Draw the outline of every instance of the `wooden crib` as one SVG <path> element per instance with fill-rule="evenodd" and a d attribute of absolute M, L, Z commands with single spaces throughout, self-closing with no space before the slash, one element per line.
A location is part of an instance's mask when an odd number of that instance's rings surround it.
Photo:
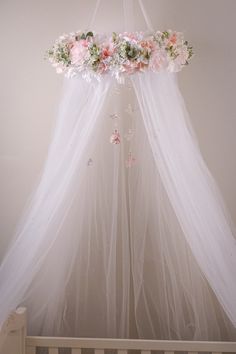
<path fill-rule="evenodd" d="M 3 325 L 0 331 L 0 354 L 35 354 L 38 347 L 47 348 L 47 354 L 60 354 L 60 348 L 68 348 L 70 354 L 83 354 L 83 350 L 90 349 L 93 354 L 105 354 L 108 350 L 112 350 L 112 353 L 123 354 L 131 353 L 132 350 L 141 354 L 152 354 L 152 352 L 164 354 L 178 354 L 176 353 L 193 354 L 204 353 L 211 354 L 236 353 L 236 342 L 217 342 L 183 341 L 144 340 L 116 339 L 103 339 L 81 338 L 64 338 L 46 337 L 26 336 L 26 308 L 20 308 L 10 315 Z"/>

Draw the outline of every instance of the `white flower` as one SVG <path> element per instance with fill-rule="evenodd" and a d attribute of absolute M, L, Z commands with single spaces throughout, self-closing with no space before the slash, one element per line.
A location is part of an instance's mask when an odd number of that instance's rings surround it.
<path fill-rule="evenodd" d="M 57 68 L 56 66 L 56 71 L 58 74 L 63 72 L 63 69 L 62 68 L 58 66 Z"/>

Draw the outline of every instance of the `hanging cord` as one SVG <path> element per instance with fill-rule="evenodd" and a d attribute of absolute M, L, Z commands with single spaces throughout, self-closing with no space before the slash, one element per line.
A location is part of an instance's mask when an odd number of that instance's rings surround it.
<path fill-rule="evenodd" d="M 134 0 L 123 0 L 123 4 L 124 20 L 125 30 L 131 30 L 135 31 L 136 30 L 134 20 Z M 141 12 L 146 24 L 148 30 L 153 31 L 153 27 L 150 19 L 148 15 L 142 0 L 138 0 L 138 2 Z"/>
<path fill-rule="evenodd" d="M 100 6 L 101 0 L 97 0 L 96 3 L 95 8 L 92 15 L 91 20 L 90 20 L 88 29 L 91 30 L 93 29 L 94 24 L 97 14 L 99 6 Z"/>
<path fill-rule="evenodd" d="M 135 30 L 134 25 L 134 7 L 133 0 L 123 0 L 123 4 L 124 22 L 124 30 L 127 31 L 133 31 Z"/>
<path fill-rule="evenodd" d="M 133 0 L 123 0 L 124 23 L 125 29 L 126 30 L 135 30 L 134 25 L 134 4 Z M 143 0 L 138 0 L 139 6 L 144 19 L 148 30 L 153 31 L 153 27 L 150 19 L 147 13 L 143 3 Z M 97 14 L 99 8 L 101 3 L 101 0 L 97 0 L 96 3 L 89 25 L 88 29 L 90 30 L 93 29 L 94 24 Z"/>
<path fill-rule="evenodd" d="M 146 23 L 148 30 L 153 31 L 154 29 L 150 19 L 147 13 L 143 3 L 143 0 L 139 0 L 139 4 L 141 11 Z"/>

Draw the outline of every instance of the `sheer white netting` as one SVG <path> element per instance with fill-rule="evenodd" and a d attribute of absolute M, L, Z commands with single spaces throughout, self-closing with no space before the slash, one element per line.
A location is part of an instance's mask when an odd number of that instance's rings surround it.
<path fill-rule="evenodd" d="M 29 332 L 35 334 L 104 337 L 126 337 L 180 339 L 234 339 L 236 320 L 236 245 L 220 194 L 202 158 L 190 126 L 187 113 L 174 74 L 155 74 L 148 72 L 127 79 L 124 85 L 118 85 L 113 77 L 105 76 L 100 82 L 94 81 L 88 83 L 81 76 L 71 79 L 65 79 L 63 99 L 60 106 L 57 124 L 40 183 L 20 224 L 15 238 L 0 267 L 0 323 L 4 320 L 10 311 L 20 305 L 28 306 Z M 114 130 L 120 131 L 121 143 L 114 146 L 108 141 Z"/>

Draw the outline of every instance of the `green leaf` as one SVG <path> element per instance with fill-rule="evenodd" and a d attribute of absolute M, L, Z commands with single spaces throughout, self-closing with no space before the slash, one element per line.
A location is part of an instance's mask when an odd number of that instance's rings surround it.
<path fill-rule="evenodd" d="M 89 37 L 93 37 L 93 35 L 94 37 L 93 32 L 89 31 L 88 33 L 87 31 L 86 38 Z"/>
<path fill-rule="evenodd" d="M 168 31 L 163 31 L 163 34 L 164 38 L 169 38 L 169 34 Z"/>
<path fill-rule="evenodd" d="M 86 39 L 86 35 L 83 33 L 82 32 L 81 39 Z"/>
<path fill-rule="evenodd" d="M 117 35 L 114 31 L 112 34 L 112 38 L 113 42 L 116 42 L 117 39 Z"/>

